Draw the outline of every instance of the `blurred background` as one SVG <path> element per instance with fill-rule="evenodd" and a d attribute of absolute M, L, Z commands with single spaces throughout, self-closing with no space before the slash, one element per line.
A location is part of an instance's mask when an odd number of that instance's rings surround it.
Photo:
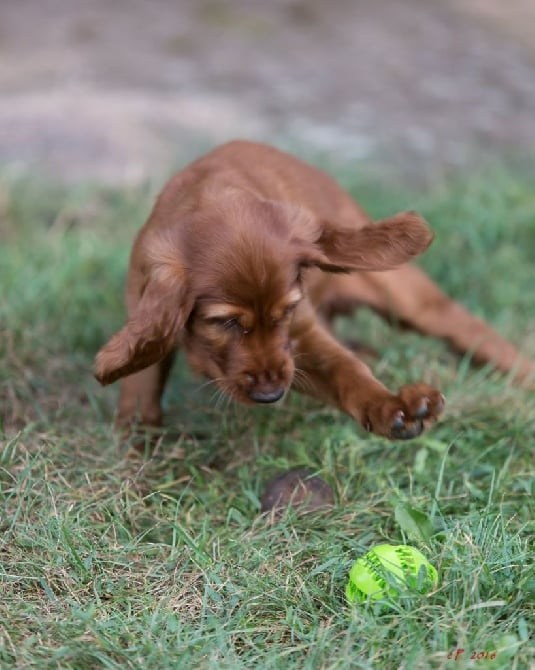
<path fill-rule="evenodd" d="M 364 161 L 412 176 L 425 177 L 500 155 L 512 154 L 530 157 L 535 147 L 535 0 L 305 0 L 0 0 L 0 165 L 13 170 L 46 169 L 47 174 L 70 180 L 84 178 L 120 183 L 162 176 L 204 149 L 235 136 L 267 140 L 310 156 L 317 152 L 345 162 Z"/>

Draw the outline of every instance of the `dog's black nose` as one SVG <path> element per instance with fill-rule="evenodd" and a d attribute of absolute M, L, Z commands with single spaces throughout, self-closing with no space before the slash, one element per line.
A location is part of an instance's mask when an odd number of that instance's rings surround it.
<path fill-rule="evenodd" d="M 273 390 L 267 391 L 251 390 L 248 394 L 250 399 L 255 402 L 262 403 L 271 403 L 275 402 L 281 398 L 284 393 L 284 387 L 280 387 Z"/>

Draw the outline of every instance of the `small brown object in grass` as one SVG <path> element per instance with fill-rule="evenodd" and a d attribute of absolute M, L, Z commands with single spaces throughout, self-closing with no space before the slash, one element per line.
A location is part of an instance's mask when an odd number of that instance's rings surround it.
<path fill-rule="evenodd" d="M 322 479 L 306 469 L 298 468 L 283 473 L 269 481 L 265 488 L 261 501 L 261 507 L 262 513 L 273 510 L 280 515 L 287 507 L 297 508 L 301 511 L 310 512 L 334 505 L 334 495 L 331 487 Z"/>

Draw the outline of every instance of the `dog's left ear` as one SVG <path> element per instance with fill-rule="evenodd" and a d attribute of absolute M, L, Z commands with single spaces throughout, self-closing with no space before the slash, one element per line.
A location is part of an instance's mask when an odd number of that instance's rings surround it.
<path fill-rule="evenodd" d="M 358 228 L 343 227 L 329 222 L 320 222 L 319 235 L 302 259 L 302 265 L 314 265 L 327 272 L 376 271 L 381 271 L 393 269 L 409 261 L 423 252 L 432 242 L 434 235 L 424 219 L 414 212 L 403 212 L 387 219 Z"/>
<path fill-rule="evenodd" d="M 96 355 L 94 372 L 96 379 L 103 385 L 110 384 L 120 378 L 141 370 L 161 360 L 175 347 L 179 332 L 183 327 L 191 311 L 194 302 L 186 283 L 177 281 L 173 284 L 156 279 L 151 279 L 144 290 L 136 311 L 123 328 L 112 337 Z"/>

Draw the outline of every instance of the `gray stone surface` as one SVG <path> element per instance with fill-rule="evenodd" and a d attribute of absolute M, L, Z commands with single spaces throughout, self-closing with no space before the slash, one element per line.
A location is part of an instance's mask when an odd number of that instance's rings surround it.
<path fill-rule="evenodd" d="M 67 179 L 86 177 L 113 182 L 131 181 L 163 175 L 207 146 L 238 136 L 268 140 L 309 153 L 324 152 L 335 159 L 354 161 L 367 159 L 417 176 L 509 151 L 531 155 L 535 142 L 535 0 L 443 0 L 226 0 L 2 0 L 0 7 L 0 163 L 12 170 L 37 167 Z"/>

